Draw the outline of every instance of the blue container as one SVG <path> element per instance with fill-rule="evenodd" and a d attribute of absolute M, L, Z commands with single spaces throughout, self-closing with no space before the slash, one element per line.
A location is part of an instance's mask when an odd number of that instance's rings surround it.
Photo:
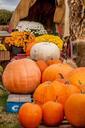
<path fill-rule="evenodd" d="M 6 107 L 6 111 L 10 113 L 18 113 L 18 112 L 20 108 L 25 102 L 7 102 Z"/>
<path fill-rule="evenodd" d="M 10 94 L 8 97 L 6 105 L 6 112 L 11 113 L 18 113 L 19 110 L 22 105 L 27 102 L 32 102 L 32 100 L 31 95 L 18 95 Z"/>

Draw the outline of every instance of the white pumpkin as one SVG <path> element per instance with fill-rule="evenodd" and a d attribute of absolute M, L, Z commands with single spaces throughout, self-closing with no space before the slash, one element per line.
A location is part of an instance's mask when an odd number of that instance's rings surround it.
<path fill-rule="evenodd" d="M 31 59 L 36 60 L 42 59 L 43 60 L 55 59 L 58 58 L 59 60 L 60 56 L 60 50 L 57 45 L 56 45 L 52 43 L 46 42 L 43 42 L 36 44 L 32 47 L 30 51 L 30 55 Z"/>

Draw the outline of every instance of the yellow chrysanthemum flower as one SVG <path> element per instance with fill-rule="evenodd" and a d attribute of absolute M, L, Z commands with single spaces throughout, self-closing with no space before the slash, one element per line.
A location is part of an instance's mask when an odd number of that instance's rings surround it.
<path fill-rule="evenodd" d="M 9 45 L 9 46 L 13 45 L 19 47 L 23 47 L 24 51 L 25 49 L 26 44 L 31 42 L 35 40 L 35 36 L 29 32 L 20 32 L 16 31 L 18 32 L 13 32 L 11 33 L 11 37 L 6 37 L 5 39 L 5 43 Z"/>
<path fill-rule="evenodd" d="M 63 46 L 63 40 L 58 36 L 51 35 L 47 34 L 44 35 L 40 36 L 39 36 L 35 38 L 35 42 L 38 43 L 43 42 L 47 42 L 56 44 L 61 50 Z"/>

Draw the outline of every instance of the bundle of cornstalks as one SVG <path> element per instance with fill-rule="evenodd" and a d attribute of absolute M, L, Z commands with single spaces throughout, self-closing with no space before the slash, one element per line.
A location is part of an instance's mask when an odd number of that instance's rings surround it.
<path fill-rule="evenodd" d="M 68 0 L 69 4 L 68 2 L 69 7 L 70 21 L 69 19 L 70 23 L 70 37 L 71 41 L 79 39 L 84 40 L 85 38 L 85 0 Z"/>

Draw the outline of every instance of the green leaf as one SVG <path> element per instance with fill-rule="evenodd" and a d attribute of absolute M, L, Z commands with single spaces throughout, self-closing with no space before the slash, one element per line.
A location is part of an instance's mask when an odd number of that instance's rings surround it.
<path fill-rule="evenodd" d="M 0 72 L 2 73 L 3 72 L 3 68 L 0 64 Z"/>

